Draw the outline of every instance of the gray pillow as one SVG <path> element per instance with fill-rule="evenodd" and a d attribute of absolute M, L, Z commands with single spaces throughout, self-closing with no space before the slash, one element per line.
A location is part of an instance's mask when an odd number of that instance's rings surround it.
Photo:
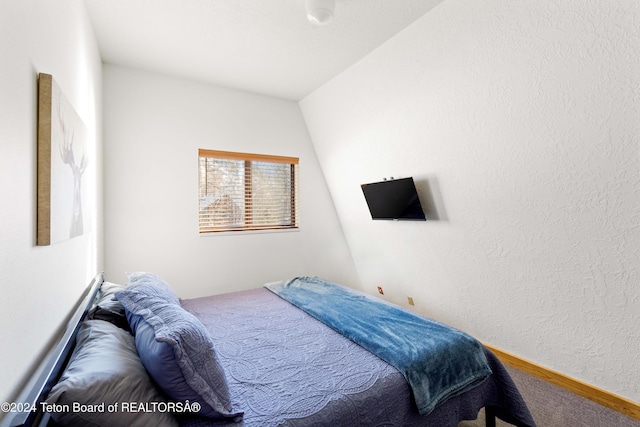
<path fill-rule="evenodd" d="M 107 305 L 115 301 L 114 294 L 119 291 L 124 289 L 126 287 L 123 285 L 114 283 L 106 281 L 101 284 L 100 290 L 97 297 L 97 304 Z"/>
<path fill-rule="evenodd" d="M 77 337 L 77 345 L 70 362 L 59 381 L 52 389 L 47 398 L 46 403 L 63 405 L 70 410 L 53 413 L 52 417 L 58 424 L 68 426 L 116 426 L 120 425 L 135 426 L 177 426 L 178 424 L 172 414 L 161 411 L 146 412 L 127 410 L 123 411 L 123 403 L 138 402 L 156 402 L 163 405 L 166 400 L 155 387 L 139 358 L 135 347 L 134 338 L 127 332 L 110 323 L 99 320 L 87 320 L 81 324 Z M 105 405 L 103 410 L 100 406 L 94 406 L 95 412 L 79 410 L 77 405 Z M 108 410 L 111 405 L 117 405 L 117 410 Z"/>
<path fill-rule="evenodd" d="M 125 286 L 109 282 L 104 282 L 101 286 L 98 294 L 96 298 L 96 305 L 87 313 L 87 319 L 93 319 L 104 320 L 130 332 L 129 325 L 127 321 L 124 308 L 120 302 L 115 297 L 115 293 L 125 289 Z"/>

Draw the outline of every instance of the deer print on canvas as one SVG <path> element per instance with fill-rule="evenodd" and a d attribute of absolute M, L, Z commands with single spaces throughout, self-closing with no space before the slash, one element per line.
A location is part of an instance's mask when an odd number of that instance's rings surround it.
<path fill-rule="evenodd" d="M 37 196 L 38 201 L 36 242 L 40 247 L 67 240 L 90 232 L 92 227 L 93 176 L 89 159 L 91 139 L 88 130 L 74 108 L 64 95 L 50 74 L 38 73 L 38 164 L 37 173 L 38 177 Z"/>
<path fill-rule="evenodd" d="M 63 109 L 58 105 L 58 116 L 60 128 L 62 136 L 59 146 L 59 153 L 63 163 L 69 166 L 73 175 L 73 201 L 72 214 L 70 226 L 70 238 L 84 234 L 83 233 L 82 192 L 82 176 L 87 166 L 87 160 L 84 150 L 82 150 L 82 157 L 78 162 L 74 153 L 74 130 L 65 120 Z"/>

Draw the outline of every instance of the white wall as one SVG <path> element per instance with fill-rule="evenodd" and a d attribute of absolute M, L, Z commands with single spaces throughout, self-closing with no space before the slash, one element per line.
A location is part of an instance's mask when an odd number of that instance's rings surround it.
<path fill-rule="evenodd" d="M 21 383 L 29 378 L 29 372 L 69 313 L 85 288 L 101 266 L 102 249 L 100 240 L 101 166 L 101 63 L 93 34 L 82 0 L 3 0 L 0 4 L 0 194 L 1 203 L 0 214 L 0 309 L 2 321 L 0 335 L 0 401 L 11 401 Z M 37 76 L 41 71 L 52 75 L 89 130 L 89 165 L 83 177 L 83 184 L 91 188 L 92 232 L 61 243 L 43 247 L 36 247 L 36 174 Z"/>
<path fill-rule="evenodd" d="M 387 298 L 404 304 L 408 295 L 414 296 L 419 311 L 466 330 L 483 341 L 635 401 L 640 401 L 640 138 L 640 3 L 634 0 L 586 1 L 582 0 L 519 2 L 492 0 L 478 2 L 447 0 L 348 70 L 301 101 L 301 107 L 365 291 L 373 293 L 376 285 L 383 285 Z M 391 176 L 413 176 L 424 194 L 430 193 L 428 210 L 438 215 L 427 223 L 371 222 L 359 185 Z"/>
<path fill-rule="evenodd" d="M 315 275 L 359 288 L 359 281 L 305 125 L 297 103 L 110 65 L 104 67 L 105 119 L 105 263 L 108 280 L 126 282 L 125 271 L 149 271 L 160 275 L 184 298 L 258 287 L 269 281 L 281 280 L 298 275 Z M 300 157 L 300 230 L 293 232 L 200 236 L 198 232 L 197 157 L 199 148 Z"/>

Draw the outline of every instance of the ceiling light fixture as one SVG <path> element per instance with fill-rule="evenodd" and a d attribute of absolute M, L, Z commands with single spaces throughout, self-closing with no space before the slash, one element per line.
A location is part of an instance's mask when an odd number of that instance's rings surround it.
<path fill-rule="evenodd" d="M 308 20 L 313 24 L 319 26 L 328 24 L 332 21 L 335 7 L 335 0 L 305 0 L 307 15 Z"/>

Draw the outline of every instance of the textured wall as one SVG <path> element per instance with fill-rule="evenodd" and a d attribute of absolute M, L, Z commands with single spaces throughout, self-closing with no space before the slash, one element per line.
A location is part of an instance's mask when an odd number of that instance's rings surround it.
<path fill-rule="evenodd" d="M 167 280 L 182 298 L 186 298 L 258 287 L 269 281 L 281 280 L 300 275 L 317 275 L 359 287 L 358 278 L 298 105 L 295 102 L 109 65 L 104 70 L 105 92 L 105 266 L 108 280 L 126 282 L 125 271 L 152 271 Z M 200 236 L 198 232 L 197 156 L 199 148 L 300 157 L 300 231 Z"/>
<path fill-rule="evenodd" d="M 0 402 L 10 401 L 56 332 L 62 325 L 83 291 L 101 267 L 100 216 L 101 190 L 101 60 L 82 0 L 1 0 L 0 5 L 0 290 L 2 296 L 0 300 Z M 36 247 L 36 201 L 37 75 L 41 72 L 52 75 L 89 130 L 89 164 L 83 176 L 83 185 L 89 187 L 91 211 L 92 231 L 76 238 L 48 246 Z"/>
<path fill-rule="evenodd" d="M 588 1 L 578 0 L 519 2 L 496 0 L 477 2 L 447 0 L 344 73 L 300 102 L 364 288 L 373 293 L 382 284 L 387 298 L 403 304 L 408 294 L 414 297 L 417 310 L 457 326 L 502 349 L 636 401 L 640 400 L 640 139 L 640 3 L 636 1 Z M 414 176 L 433 220 L 424 223 L 371 222 L 359 185 L 386 177 Z"/>

